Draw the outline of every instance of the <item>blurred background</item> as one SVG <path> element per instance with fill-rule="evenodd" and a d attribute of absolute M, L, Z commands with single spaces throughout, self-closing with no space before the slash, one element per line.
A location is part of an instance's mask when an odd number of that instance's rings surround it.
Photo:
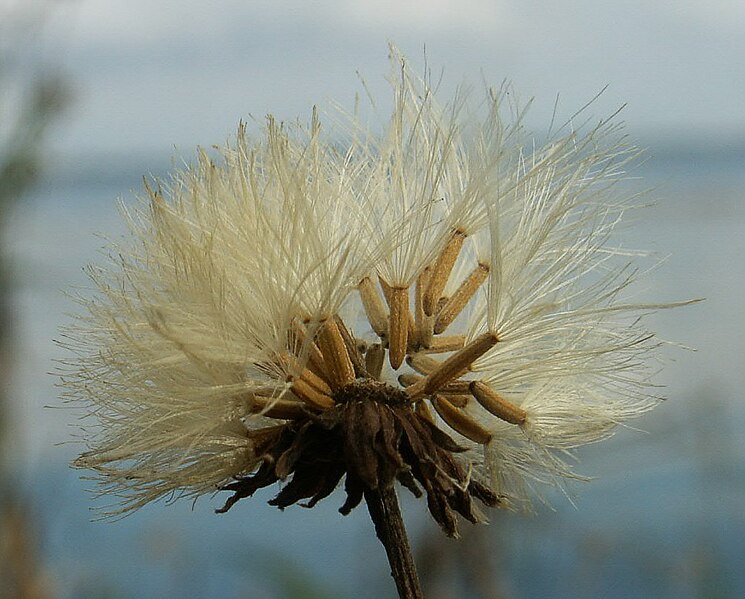
<path fill-rule="evenodd" d="M 577 486 L 574 504 L 557 495 L 533 517 L 495 513 L 490 527 L 465 527 L 462 542 L 445 540 L 415 500 L 403 502 L 427 598 L 618 597 L 745 597 L 745 363 L 745 264 L 745 4 L 737 0 L 627 2 L 498 0 L 328 0 L 318 1 L 70 0 L 55 2 L 0 0 L 0 511 L 0 597 L 53 598 L 207 597 L 234 598 L 367 598 L 395 596 L 385 558 L 363 508 L 344 519 L 336 511 L 343 499 L 335 494 L 310 512 L 294 507 L 282 513 L 266 505 L 267 492 L 220 517 L 212 513 L 222 498 L 150 506 L 118 522 L 92 522 L 90 484 L 67 466 L 75 453 L 75 413 L 61 406 L 52 372 L 63 353 L 52 341 L 74 307 L 62 291 L 86 283 L 82 270 L 105 243 L 96 233 L 115 238 L 123 232 L 115 203 L 140 191 L 143 174 L 166 174 L 174 158 L 190 160 L 196 146 L 225 142 L 241 120 L 273 113 L 280 119 L 308 118 L 312 105 L 352 104 L 361 75 L 386 111 L 387 41 L 395 42 L 419 69 L 426 58 L 433 70 L 444 68 L 444 95 L 461 83 L 512 81 L 524 100 L 536 97 L 527 125 L 545 131 L 558 93 L 560 114 L 567 116 L 609 85 L 590 110 L 600 118 L 628 102 L 622 116 L 632 137 L 648 151 L 629 186 L 649 189 L 656 204 L 643 212 L 626 234 L 627 245 L 652 249 L 668 259 L 646 282 L 644 296 L 657 302 L 706 297 L 705 303 L 653 315 L 651 324 L 660 336 L 698 350 L 669 346 L 658 381 L 669 401 L 611 441 L 582 450 L 578 470 L 597 479 Z"/>

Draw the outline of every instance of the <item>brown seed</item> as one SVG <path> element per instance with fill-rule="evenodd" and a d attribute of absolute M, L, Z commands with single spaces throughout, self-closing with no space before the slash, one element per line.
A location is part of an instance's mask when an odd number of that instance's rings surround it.
<path fill-rule="evenodd" d="M 406 387 L 413 385 L 419 381 L 423 380 L 423 377 L 419 375 L 411 373 L 405 373 L 398 376 L 398 381 L 401 386 Z"/>
<path fill-rule="evenodd" d="M 432 400 L 432 404 L 439 415 L 452 429 L 478 444 L 486 444 L 490 441 L 492 436 L 490 432 L 467 414 L 455 406 L 447 399 L 443 396 L 437 394 Z"/>
<path fill-rule="evenodd" d="M 447 394 L 443 393 L 437 395 L 441 395 L 456 407 L 458 408 L 462 408 L 466 407 L 473 397 L 471 395 L 455 394 Z"/>
<path fill-rule="evenodd" d="M 423 353 L 416 353 L 407 356 L 406 361 L 411 368 L 420 374 L 424 375 L 428 375 L 440 365 L 439 361 Z"/>
<path fill-rule="evenodd" d="M 470 380 L 459 380 L 452 380 L 440 389 L 439 393 L 446 395 L 466 395 L 470 394 Z"/>
<path fill-rule="evenodd" d="M 252 396 L 250 409 L 252 414 L 260 414 L 269 418 L 289 420 L 308 416 L 308 406 L 303 402 L 295 400 L 277 399 L 264 397 Z"/>
<path fill-rule="evenodd" d="M 281 367 L 290 378 L 297 379 L 301 378 L 311 386 L 322 393 L 331 395 L 331 388 L 327 382 L 307 368 L 302 365 L 296 356 L 287 352 L 277 355 L 277 361 Z"/>
<path fill-rule="evenodd" d="M 291 389 L 298 398 L 315 408 L 325 409 L 329 409 L 335 406 L 333 399 L 328 395 L 320 392 L 315 389 L 302 378 L 298 378 L 293 381 L 291 385 Z"/>
<path fill-rule="evenodd" d="M 389 358 L 392 369 L 396 370 L 400 367 L 406 355 L 409 326 L 409 303 L 408 288 L 394 287 L 390 291 L 390 297 L 389 302 L 390 308 L 389 331 Z"/>
<path fill-rule="evenodd" d="M 355 380 L 355 372 L 344 341 L 334 318 L 328 318 L 321 324 L 318 339 L 319 345 L 324 358 L 332 389 L 339 389 Z"/>
<path fill-rule="evenodd" d="M 521 425 L 525 423 L 527 416 L 527 412 L 521 408 L 507 401 L 482 381 L 474 381 L 470 383 L 470 391 L 482 407 L 495 416 L 509 423 L 517 425 Z"/>
<path fill-rule="evenodd" d="M 438 336 L 432 337 L 429 345 L 420 349 L 420 352 L 427 353 L 444 353 L 458 350 L 464 347 L 465 343 L 465 336 L 461 335 L 454 335 L 452 336 Z"/>
<path fill-rule="evenodd" d="M 414 337 L 416 344 L 426 347 L 431 343 L 433 333 L 434 317 L 426 314 L 424 310 L 424 296 L 430 280 L 431 269 L 427 266 L 418 277 L 415 288 L 415 335 Z"/>
<path fill-rule="evenodd" d="M 433 424 L 436 424 L 434 417 L 426 402 L 424 401 L 420 401 L 415 404 L 415 412 Z"/>
<path fill-rule="evenodd" d="M 335 322 L 343 340 L 349 357 L 352 363 L 354 369 L 355 377 L 367 378 L 367 371 L 365 365 L 363 356 L 360 350 L 361 346 L 366 351 L 366 344 L 362 341 L 355 339 L 347 328 L 345 323 L 339 316 L 335 316 Z"/>
<path fill-rule="evenodd" d="M 437 303 L 441 296 L 442 292 L 446 285 L 453 267 L 462 249 L 466 236 L 464 232 L 456 229 L 452 231 L 451 236 L 435 262 L 432 268 L 430 281 L 425 293 L 423 303 L 424 311 L 427 315 L 431 316 L 435 314 Z"/>
<path fill-rule="evenodd" d="M 313 373 L 310 369 L 306 368 L 302 372 L 300 376 L 303 380 L 307 382 L 314 388 L 324 394 L 331 395 L 331 387 L 322 379 Z"/>
<path fill-rule="evenodd" d="M 434 326 L 434 333 L 439 334 L 446 330 L 453 321 L 459 315 L 482 284 L 487 279 L 489 272 L 489 266 L 481 262 L 461 284 L 454 294 L 445 303 L 438 313 Z"/>
<path fill-rule="evenodd" d="M 290 338 L 290 349 L 296 356 L 300 357 L 302 351 L 307 352 L 307 367 L 314 373 L 328 383 L 329 381 L 329 376 L 325 369 L 325 363 L 321 352 L 316 343 L 307 339 L 307 332 L 303 323 L 296 319 L 293 323 L 289 334 Z"/>
<path fill-rule="evenodd" d="M 481 335 L 460 350 L 451 355 L 426 377 L 405 390 L 414 400 L 422 396 L 434 394 L 452 380 L 457 378 L 466 372 L 475 360 L 484 354 L 496 344 L 499 338 L 493 333 L 486 333 Z"/>
<path fill-rule="evenodd" d="M 384 304 L 375 285 L 369 277 L 364 277 L 358 285 L 358 289 L 367 318 L 374 332 L 381 338 L 387 338 L 388 315 Z"/>
<path fill-rule="evenodd" d="M 380 343 L 371 345 L 365 355 L 365 363 L 366 369 L 369 375 L 376 380 L 380 380 L 385 358 L 385 350 Z"/>

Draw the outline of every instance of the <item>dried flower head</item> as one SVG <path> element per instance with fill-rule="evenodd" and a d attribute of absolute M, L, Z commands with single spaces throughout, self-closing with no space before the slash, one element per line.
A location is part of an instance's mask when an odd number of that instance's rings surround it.
<path fill-rule="evenodd" d="M 456 535 L 456 512 L 474 522 L 484 519 L 474 500 L 487 506 L 528 507 L 541 482 L 560 486 L 576 476 L 565 458 L 574 447 L 608 437 L 616 425 L 649 410 L 657 401 L 648 393 L 650 355 L 658 344 L 641 319 L 653 307 L 627 301 L 635 277 L 634 254 L 615 247 L 614 231 L 630 202 L 618 185 L 635 150 L 627 145 L 619 125 L 608 121 L 552 133 L 539 148 L 521 125 L 522 114 L 505 89 L 488 93 L 479 121 L 464 94 L 445 106 L 436 102 L 431 84 L 410 74 L 402 58 L 393 52 L 394 113 L 382 133 L 371 133 L 357 116 L 341 115 L 346 142 L 325 134 L 315 113 L 309 126 L 279 124 L 270 118 L 261 135 L 251 139 L 242 125 L 235 142 L 211 155 L 202 150 L 196 164 L 147 189 L 147 198 L 126 214 L 133 240 L 112 249 L 109 266 L 89 271 L 99 292 L 66 335 L 66 345 L 76 353 L 63 377 L 69 398 L 85 403 L 95 424 L 84 431 L 88 449 L 75 464 L 96 471 L 105 492 L 123 497 L 119 510 L 131 510 L 165 496 L 232 491 L 221 512 L 263 487 L 284 482 L 271 503 L 281 508 L 305 500 L 310 507 L 344 482 L 347 498 L 340 511 L 347 514 L 370 491 L 400 483 L 416 495 L 426 494 L 429 510 L 447 534 Z"/>

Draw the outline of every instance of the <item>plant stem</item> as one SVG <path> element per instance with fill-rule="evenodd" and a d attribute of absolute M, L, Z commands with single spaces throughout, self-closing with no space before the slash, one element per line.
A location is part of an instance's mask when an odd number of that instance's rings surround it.
<path fill-rule="evenodd" d="M 385 548 L 391 569 L 391 574 L 396 584 L 400 599 L 423 599 L 423 597 L 404 524 L 399 507 L 395 487 L 391 484 L 382 488 L 365 490 L 364 494 L 370 515 L 375 527 L 377 536 Z"/>

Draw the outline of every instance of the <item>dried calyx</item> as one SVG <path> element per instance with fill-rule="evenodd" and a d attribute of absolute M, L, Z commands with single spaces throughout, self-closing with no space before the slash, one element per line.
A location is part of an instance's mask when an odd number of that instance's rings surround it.
<path fill-rule="evenodd" d="M 468 377 L 474 362 L 498 343 L 498 334 L 489 331 L 466 343 L 464 336 L 442 334 L 464 308 L 485 278 L 489 267 L 479 264 L 449 299 L 442 294 L 465 237 L 456 231 L 438 259 L 420 273 L 410 307 L 409 289 L 366 278 L 357 286 L 368 320 L 380 342 L 367 344 L 356 339 L 339 316 L 329 317 L 318 323 L 294 321 L 288 336 L 288 349 L 274 358 L 272 366 L 288 373 L 289 390 L 280 400 L 272 393 L 251 395 L 252 411 L 283 423 L 249 432 L 261 464 L 255 471 L 223 488 L 234 493 L 219 512 L 228 511 L 236 502 L 277 481 L 287 481 L 270 504 L 282 508 L 303 501 L 308 508 L 333 492 L 343 478 L 347 497 L 340 511 L 347 515 L 371 491 L 388 489 L 397 481 L 419 498 L 425 491 L 430 513 L 449 536 L 457 535 L 456 512 L 473 523 L 484 519 L 472 499 L 492 508 L 500 504 L 500 497 L 471 475 L 470 462 L 460 456 L 467 450 L 439 426 L 446 426 L 476 444 L 488 444 L 492 434 L 465 409 L 474 401 L 490 413 L 517 426 L 524 424 L 526 413 L 499 396 L 485 383 Z M 397 387 L 381 380 L 386 356 L 393 371 L 405 364 L 413 371 L 400 374 Z M 430 406 L 442 420 L 438 424 Z"/>
<path fill-rule="evenodd" d="M 340 389 L 334 394 L 335 406 L 318 414 L 308 413 L 307 418 L 294 420 L 278 428 L 266 441 L 262 465 L 255 473 L 224 488 L 235 492 L 219 512 L 227 511 L 238 499 L 250 496 L 258 489 L 292 477 L 270 504 L 282 508 L 306 499 L 305 507 L 311 507 L 331 493 L 345 476 L 346 501 L 339 510 L 346 515 L 361 502 L 365 491 L 388 487 L 398 481 L 419 498 L 425 490 L 430 513 L 448 535 L 457 535 L 455 511 L 473 523 L 483 520 L 471 498 L 476 498 L 490 507 L 497 506 L 499 499 L 488 487 L 471 478 L 453 455 L 465 451 L 452 438 L 415 410 L 407 394 L 391 385 L 367 379 L 360 379 Z"/>

